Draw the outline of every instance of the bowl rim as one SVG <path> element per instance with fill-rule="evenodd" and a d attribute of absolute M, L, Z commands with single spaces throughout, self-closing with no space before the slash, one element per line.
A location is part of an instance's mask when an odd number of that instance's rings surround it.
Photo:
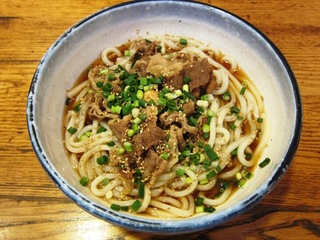
<path fill-rule="evenodd" d="M 102 9 L 84 18 L 76 23 L 64 32 L 51 46 L 42 58 L 35 72 L 30 85 L 27 101 L 26 110 L 27 126 L 30 140 L 34 151 L 42 167 L 50 178 L 60 190 L 80 207 L 86 211 L 99 218 L 126 228 L 137 231 L 167 234 L 189 233 L 203 230 L 217 226 L 247 211 L 263 199 L 278 183 L 284 175 L 293 159 L 298 147 L 302 130 L 303 115 L 302 102 L 298 84 L 294 74 L 289 64 L 283 54 L 273 42 L 256 27 L 242 18 L 224 9 L 205 3 L 195 1 L 179 0 L 139 0 L 141 1 L 125 2 Z M 273 50 L 278 57 L 285 68 L 290 80 L 294 95 L 296 114 L 297 118 L 294 126 L 293 135 L 289 146 L 281 164 L 273 174 L 272 178 L 268 183 L 267 187 L 263 190 L 262 194 L 256 194 L 248 198 L 244 203 L 244 208 L 232 210 L 230 215 L 204 222 L 195 229 L 192 228 L 194 218 L 183 219 L 184 224 L 166 224 L 170 222 L 178 223 L 179 220 L 163 220 L 151 219 L 127 215 L 105 208 L 94 203 L 89 199 L 79 194 L 63 180 L 51 165 L 49 160 L 43 152 L 37 136 L 37 131 L 33 123 L 34 119 L 34 99 L 36 86 L 40 80 L 39 76 L 42 67 L 48 57 L 49 53 L 55 49 L 63 39 L 67 37 L 73 29 L 77 28 L 99 15 L 115 9 L 141 4 L 154 3 L 186 3 L 193 6 L 211 8 L 220 11 L 241 22 L 259 35 Z M 134 221 L 134 224 L 130 223 L 130 219 Z M 259 186 L 260 189 L 265 186 Z"/>

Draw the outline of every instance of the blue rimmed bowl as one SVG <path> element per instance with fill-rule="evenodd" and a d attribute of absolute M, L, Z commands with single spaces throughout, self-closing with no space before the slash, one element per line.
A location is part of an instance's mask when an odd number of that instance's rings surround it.
<path fill-rule="evenodd" d="M 27 121 L 30 138 L 35 152 L 43 168 L 55 184 L 71 199 L 79 206 L 88 212 L 107 221 L 132 230 L 166 234 L 173 234 L 195 232 L 215 227 L 248 210 L 264 198 L 280 180 L 285 173 L 295 154 L 299 142 L 302 125 L 302 106 L 297 82 L 285 58 L 276 46 L 256 28 L 240 18 L 224 10 L 211 6 L 195 2 L 185 1 L 139 1 L 125 3 L 104 9 L 90 16 L 68 29 L 49 49 L 42 59 L 34 75 L 30 88 L 27 105 Z M 238 60 L 241 67 L 255 83 L 264 97 L 266 111 L 272 123 L 271 141 L 265 150 L 263 155 L 272 159 L 271 163 L 263 169 L 256 168 L 254 180 L 248 182 L 242 190 L 237 192 L 224 204 L 218 208 L 216 212 L 203 216 L 177 220 L 162 220 L 137 216 L 111 210 L 104 205 L 102 201 L 91 194 L 88 189 L 81 186 L 78 177 L 69 163 L 63 146 L 62 123 L 66 90 L 70 88 L 83 70 L 99 56 L 101 50 L 107 46 L 117 46 L 139 36 L 171 34 L 192 37 L 206 43 L 211 44 L 226 54 L 231 55 Z"/>

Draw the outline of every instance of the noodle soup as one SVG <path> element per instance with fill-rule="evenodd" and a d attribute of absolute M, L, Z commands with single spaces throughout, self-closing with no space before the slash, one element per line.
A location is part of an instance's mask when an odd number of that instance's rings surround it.
<path fill-rule="evenodd" d="M 81 78 L 67 93 L 66 109 L 64 123 L 65 146 L 71 163 L 80 176 L 79 181 L 84 187 L 88 187 L 93 194 L 102 199 L 113 210 L 153 216 L 159 218 L 170 219 L 191 217 L 197 214 L 211 213 L 228 199 L 234 190 L 239 189 L 254 176 L 254 169 L 270 137 L 270 125 L 264 110 L 263 98 L 253 83 L 240 68 L 237 61 L 231 57 L 225 55 L 213 47 L 190 38 L 170 36 L 149 36 L 130 41 L 118 47 L 108 47 L 102 50 L 100 58 L 94 62 Z"/>

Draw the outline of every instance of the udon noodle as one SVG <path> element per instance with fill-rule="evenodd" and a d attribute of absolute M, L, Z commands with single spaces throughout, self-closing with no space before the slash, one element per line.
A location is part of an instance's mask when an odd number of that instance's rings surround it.
<path fill-rule="evenodd" d="M 80 175 L 80 183 L 89 188 L 92 193 L 103 200 L 111 209 L 138 214 L 145 214 L 160 218 L 184 218 L 208 212 L 212 212 L 229 198 L 234 190 L 242 187 L 253 175 L 253 169 L 269 139 L 270 125 L 264 111 L 263 98 L 253 83 L 240 68 L 237 61 L 231 57 L 223 54 L 217 49 L 193 39 L 171 36 L 150 36 L 130 41 L 118 47 L 107 47 L 101 52 L 101 56 L 90 68 L 83 79 L 67 92 L 67 109 L 65 115 L 65 146 L 70 157 L 70 162 Z"/>

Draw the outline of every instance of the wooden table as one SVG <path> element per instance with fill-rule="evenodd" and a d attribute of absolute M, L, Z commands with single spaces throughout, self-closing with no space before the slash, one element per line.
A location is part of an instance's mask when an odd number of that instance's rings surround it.
<path fill-rule="evenodd" d="M 98 219 L 79 208 L 60 191 L 49 179 L 40 165 L 32 149 L 27 130 L 25 112 L 27 94 L 33 74 L 41 58 L 48 48 L 67 28 L 86 16 L 105 7 L 123 2 L 119 0 L 96 1 L 82 0 L 1 0 L 0 7 L 0 158 L 0 239 L 171 239 L 167 237 L 157 237 L 145 234 L 130 232 Z M 320 0 L 293 0 L 239 1 L 209 0 L 203 1 L 234 13 L 255 25 L 264 33 L 281 49 L 291 66 L 299 83 L 304 107 L 304 126 L 299 147 L 293 162 L 283 179 L 263 201 L 246 213 L 206 233 L 202 233 L 198 239 L 320 239 L 320 205 L 319 176 L 320 166 L 320 103 Z M 185 239 L 185 236 L 173 239 Z M 191 239 L 190 234 L 187 239 Z"/>

